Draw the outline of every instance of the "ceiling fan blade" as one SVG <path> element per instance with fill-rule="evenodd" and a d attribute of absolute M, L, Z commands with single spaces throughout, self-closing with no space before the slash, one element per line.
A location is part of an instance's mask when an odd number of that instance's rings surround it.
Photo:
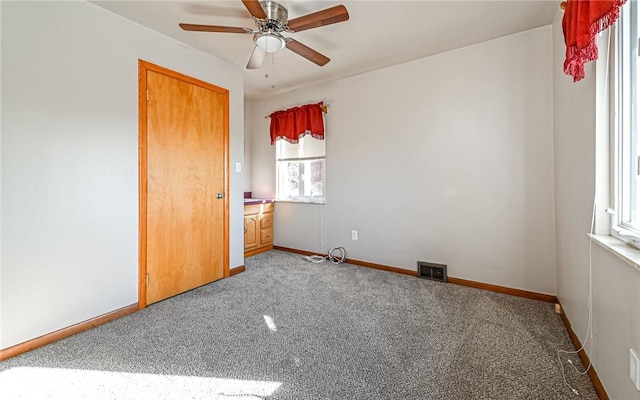
<path fill-rule="evenodd" d="M 344 5 L 338 5 L 328 9 L 305 15 L 288 21 L 288 27 L 291 31 L 296 32 L 346 21 L 350 18 L 348 12 Z"/>
<path fill-rule="evenodd" d="M 183 23 L 178 24 L 183 30 L 190 31 L 214 32 L 231 33 L 254 33 L 251 29 L 247 28 L 231 27 L 208 25 L 189 24 Z"/>
<path fill-rule="evenodd" d="M 247 9 L 251 14 L 253 16 L 258 19 L 265 19 L 268 17 L 267 16 L 259 1 L 257 0 L 242 0 L 243 3 Z"/>
<path fill-rule="evenodd" d="M 246 69 L 259 69 L 261 66 L 265 57 L 266 53 L 263 49 L 256 45 L 250 57 L 246 66 Z"/>
<path fill-rule="evenodd" d="M 287 38 L 286 47 L 290 50 L 320 66 L 323 66 L 331 60 L 329 58 L 316 51 L 301 43 L 291 38 Z"/>

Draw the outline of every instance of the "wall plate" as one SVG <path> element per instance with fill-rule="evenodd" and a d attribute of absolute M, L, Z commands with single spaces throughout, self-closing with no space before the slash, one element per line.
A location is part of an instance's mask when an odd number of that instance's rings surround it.
<path fill-rule="evenodd" d="M 634 349 L 630 349 L 630 378 L 634 383 L 636 389 L 640 391 L 640 360 L 633 350 Z"/>

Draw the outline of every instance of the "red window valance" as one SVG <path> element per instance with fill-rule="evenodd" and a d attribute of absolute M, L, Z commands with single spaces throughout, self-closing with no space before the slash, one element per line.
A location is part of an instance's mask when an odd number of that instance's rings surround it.
<path fill-rule="evenodd" d="M 276 140 L 283 139 L 293 144 L 298 143 L 299 139 L 305 135 L 309 134 L 316 139 L 323 140 L 325 132 L 324 127 L 323 112 L 324 106 L 322 102 L 314 104 L 309 104 L 275 112 L 270 115 L 271 120 L 270 127 L 271 144 L 274 145 Z"/>
<path fill-rule="evenodd" d="M 564 73 L 573 76 L 575 82 L 585 77 L 585 64 L 598 58 L 597 34 L 615 23 L 619 15 L 619 9 L 627 0 L 567 0 L 565 12 L 562 23 L 566 47 L 566 58 L 564 64 Z"/>

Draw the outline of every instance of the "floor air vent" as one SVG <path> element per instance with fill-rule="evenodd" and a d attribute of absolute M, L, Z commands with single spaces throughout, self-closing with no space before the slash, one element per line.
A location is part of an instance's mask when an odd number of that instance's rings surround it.
<path fill-rule="evenodd" d="M 447 265 L 441 264 L 432 263 L 421 261 L 417 261 L 418 271 L 418 277 L 421 278 L 439 281 L 443 282 L 447 282 Z"/>

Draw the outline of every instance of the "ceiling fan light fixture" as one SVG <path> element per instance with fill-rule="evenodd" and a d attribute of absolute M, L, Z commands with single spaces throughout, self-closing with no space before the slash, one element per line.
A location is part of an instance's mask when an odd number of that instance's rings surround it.
<path fill-rule="evenodd" d="M 286 43 L 284 38 L 280 35 L 273 33 L 269 32 L 267 33 L 260 33 L 255 35 L 254 40 L 255 44 L 267 53 L 274 53 L 279 51 L 284 48 Z"/>

